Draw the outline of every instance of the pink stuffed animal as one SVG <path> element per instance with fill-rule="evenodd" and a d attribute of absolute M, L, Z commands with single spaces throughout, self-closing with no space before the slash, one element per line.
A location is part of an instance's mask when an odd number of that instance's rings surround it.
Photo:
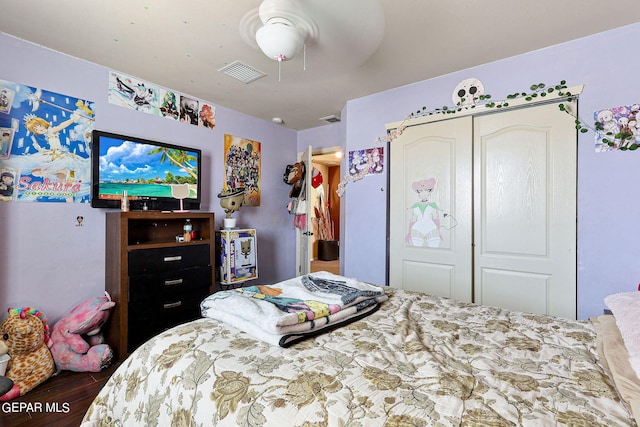
<path fill-rule="evenodd" d="M 69 370 L 79 372 L 97 372 L 109 366 L 114 353 L 110 346 L 104 343 L 104 338 L 100 330 L 109 317 L 110 310 L 115 304 L 105 291 L 105 296 L 91 298 L 79 304 L 53 326 L 50 343 L 50 349 L 58 370 Z"/>

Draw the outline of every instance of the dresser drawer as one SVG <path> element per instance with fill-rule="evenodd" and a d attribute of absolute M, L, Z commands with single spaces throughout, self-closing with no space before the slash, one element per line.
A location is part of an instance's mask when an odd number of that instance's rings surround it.
<path fill-rule="evenodd" d="M 170 298 L 157 299 L 149 301 L 130 303 L 128 309 L 129 315 L 128 324 L 129 328 L 128 339 L 128 344 L 130 352 L 143 342 L 155 335 L 165 330 L 182 323 L 201 318 L 200 303 L 209 293 L 203 290 L 187 293 L 178 297 Z"/>
<path fill-rule="evenodd" d="M 155 273 L 137 275 L 129 277 L 129 302 L 157 299 L 164 299 L 182 295 L 189 292 L 197 290 L 204 292 L 208 292 L 212 282 L 212 273 L 211 268 L 207 266 L 202 266 Z"/>
<path fill-rule="evenodd" d="M 153 273 L 172 270 L 198 266 L 206 266 L 210 265 L 210 247 L 207 243 L 200 245 L 171 246 L 169 247 L 134 250 L 128 251 L 128 260 L 129 276 L 148 273 Z"/>

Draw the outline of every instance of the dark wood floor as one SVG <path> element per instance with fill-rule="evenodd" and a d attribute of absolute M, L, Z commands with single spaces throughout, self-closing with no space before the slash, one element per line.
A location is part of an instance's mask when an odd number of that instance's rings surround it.
<path fill-rule="evenodd" d="M 57 375 L 52 377 L 23 396 L 7 402 L 0 402 L 0 427 L 44 426 L 51 427 L 78 427 L 86 411 L 93 400 L 117 366 L 113 365 L 98 373 L 83 373 L 64 371 Z"/>

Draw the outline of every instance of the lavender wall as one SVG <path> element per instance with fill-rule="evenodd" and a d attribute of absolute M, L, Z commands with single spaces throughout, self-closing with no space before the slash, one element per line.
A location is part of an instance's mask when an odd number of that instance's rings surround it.
<path fill-rule="evenodd" d="M 149 115 L 107 103 L 108 74 L 109 69 L 0 34 L 0 57 L 4 58 L 0 79 L 11 81 L 96 102 L 96 129 L 168 142 L 203 149 L 203 172 L 204 190 L 202 210 L 216 212 L 216 226 L 220 226 L 224 215 L 216 196 L 223 183 L 223 135 L 230 134 L 262 142 L 262 194 L 260 207 L 245 207 L 237 215 L 239 226 L 256 228 L 258 232 L 258 259 L 260 283 L 271 283 L 292 277 L 295 272 L 295 235 L 286 212 L 287 190 L 281 179 L 285 165 L 296 160 L 296 132 L 222 107 L 216 107 L 217 126 L 213 131 Z M 105 210 L 91 208 L 88 204 L 42 203 L 0 203 L 0 311 L 10 307 L 34 306 L 46 312 L 52 323 L 83 299 L 104 293 Z M 78 214 L 84 216 L 84 226 L 75 226 Z M 207 100 L 215 106 L 215 99 Z"/>
<path fill-rule="evenodd" d="M 623 28 L 350 101 L 342 110 L 342 122 L 297 133 L 217 106 L 217 129 L 213 132 L 150 116 L 108 104 L 106 98 L 108 69 L 29 44 L 0 33 L 0 57 L 11 59 L 3 63 L 0 78 L 94 101 L 97 106 L 96 128 L 202 148 L 205 155 L 205 181 L 210 182 L 202 209 L 216 211 L 219 224 L 222 213 L 215 196 L 222 182 L 222 138 L 225 132 L 263 142 L 263 199 L 260 208 L 245 208 L 239 213 L 239 225 L 256 227 L 259 231 L 259 258 L 261 281 L 267 283 L 293 276 L 295 268 L 295 235 L 288 215 L 284 213 L 288 192 L 281 180 L 285 165 L 295 161 L 297 152 L 308 146 L 321 147 L 341 145 L 345 152 L 373 147 L 385 133 L 385 123 L 401 121 L 407 114 L 424 106 L 430 109 L 452 104 L 451 93 L 458 82 L 470 77 L 479 78 L 495 100 L 504 99 L 508 93 L 524 91 L 533 83 L 555 84 L 564 78 L 571 85 L 586 84 L 580 99 L 581 118 L 591 124 L 593 112 L 600 109 L 640 102 L 640 91 L 632 76 L 639 62 L 627 48 L 640 37 L 640 23 Z M 36 305 L 55 319 L 85 297 L 99 294 L 104 288 L 104 212 L 85 205 L 22 203 L 0 203 L 0 307 Z M 634 184 L 640 180 L 639 152 L 594 153 L 594 134 L 590 132 L 579 136 L 578 205 L 578 317 L 585 318 L 602 313 L 604 296 L 614 292 L 634 290 L 640 279 L 640 267 L 635 259 L 637 240 L 640 235 L 640 198 Z M 348 184 L 340 206 L 344 220 L 340 238 L 342 271 L 346 275 L 381 284 L 385 283 L 387 177 L 382 173 Z M 76 215 L 85 216 L 85 227 L 75 227 Z"/>
<path fill-rule="evenodd" d="M 410 113 L 425 106 L 429 109 L 452 105 L 451 94 L 458 82 L 471 77 L 479 78 L 494 100 L 505 99 L 509 93 L 528 91 L 531 84 L 541 82 L 551 86 L 564 79 L 569 86 L 585 84 L 579 103 L 580 118 L 592 125 L 594 111 L 605 108 L 640 103 L 640 90 L 633 75 L 640 62 L 628 49 L 629 41 L 640 39 L 640 23 L 623 28 L 413 84 L 348 102 L 343 112 L 345 127 L 345 152 L 373 147 L 377 138 L 385 135 L 385 124 L 402 120 Z M 640 152 L 618 152 L 594 153 L 594 133 L 590 132 L 579 136 L 578 208 L 578 318 L 602 314 L 604 297 L 610 293 L 635 290 L 640 278 L 640 263 L 636 259 L 640 228 L 640 197 L 636 185 L 640 180 Z M 341 238 L 343 271 L 345 275 L 381 284 L 385 283 L 386 231 L 386 174 L 366 177 L 362 180 L 348 185 L 342 201 L 345 211 L 344 234 Z M 307 141 L 314 141 L 311 131 L 306 137 Z"/>

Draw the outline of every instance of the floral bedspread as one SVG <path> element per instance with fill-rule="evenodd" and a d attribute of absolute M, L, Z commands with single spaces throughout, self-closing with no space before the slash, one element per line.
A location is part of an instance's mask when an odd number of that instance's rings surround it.
<path fill-rule="evenodd" d="M 587 321 L 572 321 L 456 302 L 452 300 L 387 288 L 389 298 L 377 312 L 361 320 L 285 349 L 252 339 L 246 334 L 213 319 L 202 319 L 176 327 L 157 336 L 136 350 L 116 371 L 88 410 L 83 426 L 337 426 L 351 427 L 372 426 L 634 426 L 635 422 L 617 394 L 611 381 L 598 361 L 593 326 Z"/>

